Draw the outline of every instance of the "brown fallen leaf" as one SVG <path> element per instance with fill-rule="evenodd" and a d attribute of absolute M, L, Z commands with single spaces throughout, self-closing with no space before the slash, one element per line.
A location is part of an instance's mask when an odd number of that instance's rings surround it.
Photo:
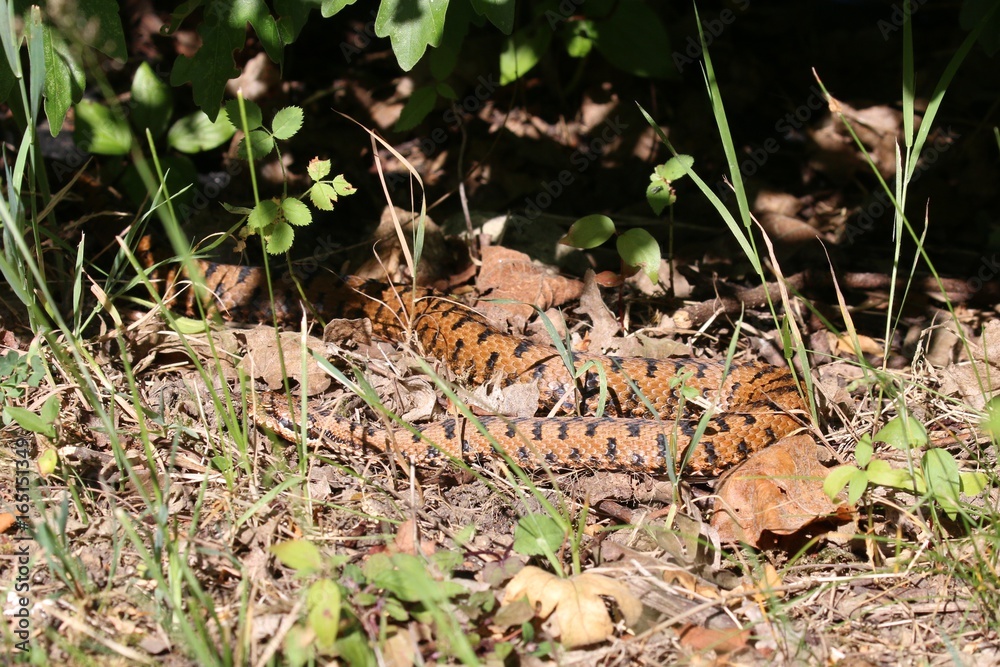
<path fill-rule="evenodd" d="M 523 329 L 523 325 L 534 313 L 534 306 L 544 311 L 561 305 L 580 296 L 583 287 L 580 281 L 560 276 L 547 267 L 534 263 L 527 254 L 499 246 L 488 246 L 482 250 L 482 266 L 476 280 L 476 287 L 480 294 L 487 294 L 488 299 L 512 300 L 518 303 L 498 303 L 485 300 L 477 305 L 489 315 L 491 311 L 502 310 L 518 330 Z"/>
<path fill-rule="evenodd" d="M 692 652 L 700 652 L 712 650 L 719 654 L 733 652 L 747 647 L 751 634 L 751 630 L 735 628 L 715 629 L 692 625 L 689 625 L 679 630 L 678 637 L 681 645 Z"/>
<path fill-rule="evenodd" d="M 312 396 L 323 392 L 331 385 L 331 378 L 319 365 L 312 353 L 326 356 L 326 346 L 312 335 L 306 338 L 305 376 L 303 376 L 303 351 L 301 334 L 296 332 L 282 332 L 278 339 L 273 328 L 261 326 L 247 331 L 245 335 L 247 353 L 238 365 L 252 377 L 264 381 L 270 390 L 280 390 L 283 386 L 283 373 L 287 373 L 288 378 L 297 381 L 299 386 L 307 385 L 308 395 Z M 282 369 L 282 358 L 285 364 Z"/>
<path fill-rule="evenodd" d="M 12 526 L 16 523 L 15 517 L 12 513 L 8 513 L 0 513 L 0 534 L 5 533 Z"/>
<path fill-rule="evenodd" d="M 985 324 L 982 336 L 978 341 L 969 344 L 971 363 L 967 362 L 949 365 L 941 374 L 941 392 L 947 396 L 959 396 L 970 406 L 975 409 L 982 409 L 988 398 L 1000 390 L 1000 321 L 992 320 Z"/>
<path fill-rule="evenodd" d="M 613 635 L 614 624 L 608 612 L 604 598 L 610 598 L 614 600 L 627 626 L 633 626 L 639 619 L 642 613 L 642 603 L 620 582 L 604 576 L 586 573 L 564 579 L 533 566 L 526 566 L 507 584 L 501 604 L 502 608 L 526 597 L 540 619 L 548 619 L 548 629 L 567 649 L 602 642 Z"/>
<path fill-rule="evenodd" d="M 765 530 L 778 535 L 790 535 L 817 521 L 834 517 L 841 521 L 853 517 L 853 508 L 844 503 L 833 504 L 822 491 L 822 484 L 830 469 L 821 465 L 817 457 L 818 446 L 808 435 L 786 437 L 775 444 L 756 453 L 724 480 L 720 486 L 712 526 L 717 529 L 722 543 L 744 542 L 757 547 Z"/>

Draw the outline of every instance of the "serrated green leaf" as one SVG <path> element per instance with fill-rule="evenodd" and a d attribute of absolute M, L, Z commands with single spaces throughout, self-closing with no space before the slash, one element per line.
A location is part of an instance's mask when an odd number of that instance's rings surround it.
<path fill-rule="evenodd" d="M 167 135 L 168 144 L 180 152 L 192 154 L 213 149 L 228 141 L 235 134 L 235 129 L 226 114 L 220 114 L 214 122 L 204 111 L 197 111 L 176 121 L 170 128 Z"/>
<path fill-rule="evenodd" d="M 271 135 L 265 130 L 258 129 L 250 132 L 249 137 L 252 153 L 254 160 L 259 160 L 268 155 L 275 148 L 275 142 Z M 245 137 L 239 144 L 237 150 L 237 156 L 241 159 L 248 159 L 246 146 L 247 138 Z"/>
<path fill-rule="evenodd" d="M 89 100 L 83 100 L 75 106 L 75 119 L 74 140 L 81 150 L 99 155 L 126 155 L 131 147 L 132 136 L 126 119 L 102 104 Z"/>
<path fill-rule="evenodd" d="M 158 78 L 149 64 L 143 61 L 137 69 L 132 81 L 131 94 L 132 124 L 141 133 L 148 128 L 155 140 L 161 137 L 166 130 L 173 111 L 173 96 L 171 87 Z"/>
<path fill-rule="evenodd" d="M 437 101 L 437 92 L 435 86 L 425 86 L 414 91 L 404 107 L 393 129 L 397 132 L 405 132 L 419 125 L 434 108 Z"/>
<path fill-rule="evenodd" d="M 306 600 L 308 625 L 315 633 L 318 646 L 321 652 L 328 653 L 332 650 L 338 635 L 342 598 L 340 589 L 336 582 L 324 578 L 313 583 L 308 589 Z"/>
<path fill-rule="evenodd" d="M 638 268 L 644 272 L 654 284 L 658 282 L 658 272 L 661 261 L 661 252 L 658 243 L 647 230 L 640 228 L 633 228 L 619 235 L 616 241 L 616 245 L 619 253 L 626 265 Z"/>
<path fill-rule="evenodd" d="M 677 77 L 668 55 L 671 51 L 669 37 L 657 14 L 643 0 L 621 0 L 607 19 L 595 21 L 596 37 L 595 46 L 612 65 L 637 76 L 658 78 Z"/>
<path fill-rule="evenodd" d="M 877 442 L 883 442 L 897 449 L 904 450 L 922 447 L 929 442 L 926 430 L 922 424 L 912 417 L 901 414 L 891 420 L 874 435 L 873 440 Z"/>
<path fill-rule="evenodd" d="M 224 108 L 227 116 L 235 127 L 239 129 L 252 131 L 262 127 L 263 121 L 263 116 L 261 108 L 255 102 L 248 100 L 244 100 L 244 110 L 247 120 L 247 127 L 243 128 L 242 117 L 240 111 L 239 100 L 235 99 L 231 99 L 225 103 Z"/>
<path fill-rule="evenodd" d="M 15 406 L 5 406 L 3 409 L 9 417 L 15 421 L 22 429 L 35 433 L 39 433 L 51 439 L 55 437 L 54 429 L 52 424 L 44 420 L 37 414 L 29 410 Z"/>
<path fill-rule="evenodd" d="M 266 252 L 273 255 L 283 254 L 290 249 L 294 240 L 294 229 L 287 223 L 282 221 L 274 225 L 273 229 L 269 236 L 266 238 L 265 247 Z"/>
<path fill-rule="evenodd" d="M 579 219 L 572 224 L 566 235 L 559 239 L 560 244 L 582 249 L 589 249 L 599 246 L 608 240 L 615 233 L 615 225 L 610 217 L 599 214 L 592 214 Z"/>
<path fill-rule="evenodd" d="M 275 544 L 270 547 L 270 552 L 284 565 L 294 570 L 301 575 L 307 575 L 323 569 L 323 555 L 317 546 L 308 540 L 298 539 Z"/>
<path fill-rule="evenodd" d="M 333 179 L 332 184 L 339 196 L 348 196 L 353 194 L 356 192 L 356 188 L 346 180 L 346 179 L 342 174 L 337 176 Z"/>
<path fill-rule="evenodd" d="M 272 122 L 272 132 L 275 138 L 279 140 L 287 140 L 294 136 L 302 126 L 303 122 L 303 111 L 300 107 L 294 106 L 290 106 L 282 109 L 277 112 Z"/>
<path fill-rule="evenodd" d="M 383 38 L 389 37 L 393 51 L 401 68 L 408 72 L 422 57 L 428 46 L 438 46 L 442 38 L 448 4 L 448 0 L 381 0 L 375 23 L 376 35 Z"/>
<path fill-rule="evenodd" d="M 673 157 L 663 164 L 657 166 L 655 172 L 659 177 L 670 182 L 678 180 L 684 177 L 693 166 L 694 162 L 694 158 L 689 155 L 681 154 Z"/>
<path fill-rule="evenodd" d="M 500 57 L 500 85 L 505 85 L 514 81 L 523 76 L 535 66 L 547 50 L 551 41 L 552 33 L 548 26 L 535 23 L 523 29 L 518 30 L 505 40 L 505 45 Z"/>
<path fill-rule="evenodd" d="M 859 466 L 866 467 L 871 460 L 874 453 L 871 435 L 866 433 L 861 437 L 856 445 L 855 452 L 855 458 Z"/>
<path fill-rule="evenodd" d="M 284 219 L 289 223 L 296 226 L 302 226 L 309 225 L 312 221 L 312 214 L 307 205 L 298 199 L 289 197 L 282 200 L 280 205 Z"/>
<path fill-rule="evenodd" d="M 525 516 L 520 519 L 515 529 L 513 548 L 515 552 L 528 556 L 535 556 L 551 554 L 558 550 L 565 538 L 565 531 L 557 522 L 547 515 L 537 513 L 533 513 Z"/>
<path fill-rule="evenodd" d="M 83 90 L 86 84 L 84 72 L 62 38 L 51 26 L 42 26 L 42 32 L 45 70 L 45 80 L 44 85 L 45 97 L 44 108 L 50 127 L 50 133 L 54 138 L 61 130 L 66 114 L 71 106 L 82 99 Z M 5 71 L 10 72 L 9 65 L 5 63 Z M 0 99 L 6 99 L 5 93 Z"/>
<path fill-rule="evenodd" d="M 248 217 L 248 224 L 251 229 L 261 230 L 270 225 L 275 223 L 279 220 L 280 210 L 278 203 L 273 200 L 262 200 L 255 205 Z"/>
<path fill-rule="evenodd" d="M 334 203 L 337 199 L 337 194 L 335 190 L 329 183 L 323 182 L 313 184 L 308 192 L 310 199 L 316 208 L 320 210 L 331 211 L 334 207 Z"/>
<path fill-rule="evenodd" d="M 851 465 L 841 465 L 830 470 L 823 484 L 823 491 L 833 502 L 836 497 L 847 484 L 859 469 Z"/>
<path fill-rule="evenodd" d="M 322 160 L 314 157 L 309 163 L 307 167 L 307 172 L 311 180 L 315 181 L 319 181 L 327 176 L 331 170 L 331 164 L 330 160 Z"/>

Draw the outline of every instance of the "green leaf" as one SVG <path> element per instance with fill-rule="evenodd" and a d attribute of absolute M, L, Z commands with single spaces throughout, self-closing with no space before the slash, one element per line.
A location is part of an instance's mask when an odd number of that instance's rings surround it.
<path fill-rule="evenodd" d="M 294 230 L 287 222 L 283 222 L 276 223 L 273 229 L 266 239 L 265 249 L 269 254 L 276 255 L 282 254 L 286 252 L 291 248 L 294 238 Z"/>
<path fill-rule="evenodd" d="M 667 181 L 660 178 L 655 173 L 650 176 L 651 182 L 647 187 L 646 194 L 647 201 L 650 205 L 655 215 L 660 215 L 665 208 L 672 205 L 676 202 L 676 193 Z"/>
<path fill-rule="evenodd" d="M 464 587 L 453 581 L 438 581 L 430 575 L 424 562 L 415 556 L 401 553 L 393 556 L 391 560 L 394 568 L 383 571 L 372 577 L 372 585 L 390 592 L 402 602 L 442 602 L 466 591 Z"/>
<path fill-rule="evenodd" d="M 275 147 L 275 143 L 273 137 L 265 130 L 257 129 L 251 131 L 249 135 L 249 139 L 253 157 L 255 160 L 259 160 L 269 154 Z M 248 138 L 244 137 L 240 142 L 237 149 L 237 156 L 241 159 L 248 159 L 246 144 Z"/>
<path fill-rule="evenodd" d="M 237 215 L 248 216 L 252 213 L 252 209 L 246 207 L 238 206 L 234 206 L 229 204 L 225 202 L 221 202 L 222 206 L 228 212 Z"/>
<path fill-rule="evenodd" d="M 262 109 L 256 103 L 249 100 L 244 100 L 244 109 L 247 119 L 247 127 L 243 128 L 242 117 L 240 111 L 239 100 L 235 99 L 231 99 L 226 102 L 224 106 L 225 111 L 232 124 L 238 129 L 251 131 L 262 127 L 263 121 Z"/>
<path fill-rule="evenodd" d="M 661 178 L 669 182 L 673 182 L 682 178 L 690 171 L 694 163 L 694 158 L 689 155 L 681 154 L 673 157 L 663 164 L 659 165 L 655 169 L 655 173 Z"/>
<path fill-rule="evenodd" d="M 950 514 L 954 514 L 959 508 L 959 499 L 961 484 L 958 465 L 955 459 L 947 450 L 935 448 L 924 453 L 921 461 L 921 465 L 930 493 L 941 505 L 944 510 Z"/>
<path fill-rule="evenodd" d="M 668 35 L 657 14 L 642 0 L 621 0 L 612 15 L 606 19 L 594 22 L 597 33 L 595 44 L 598 49 L 612 65 L 637 76 L 660 78 L 677 77 L 669 55 L 671 51 Z"/>
<path fill-rule="evenodd" d="M 342 174 L 334 177 L 332 184 L 339 196 L 348 196 L 353 194 L 356 192 L 356 188 L 346 180 L 346 179 Z"/>
<path fill-rule="evenodd" d="M 401 68 L 408 72 L 422 57 L 428 46 L 439 46 L 442 37 L 448 4 L 448 0 L 382 0 L 375 22 L 376 35 L 383 38 L 389 37 L 393 51 Z"/>
<path fill-rule="evenodd" d="M 100 155 L 126 155 L 131 147 L 132 138 L 127 121 L 121 116 L 102 104 L 89 100 L 83 100 L 76 105 L 74 139 L 81 150 Z"/>
<path fill-rule="evenodd" d="M 338 634 L 342 601 L 340 589 L 336 582 L 324 578 L 315 582 L 309 587 L 306 598 L 308 624 L 315 634 L 318 647 L 322 653 L 329 653 L 333 650 Z"/>
<path fill-rule="evenodd" d="M 278 203 L 270 199 L 262 200 L 255 205 L 248 218 L 248 224 L 251 229 L 262 230 L 269 225 L 274 224 L 279 220 L 280 209 Z"/>
<path fill-rule="evenodd" d="M 534 556 L 552 554 L 561 546 L 565 536 L 565 531 L 555 520 L 545 514 L 533 513 L 525 516 L 520 519 L 515 530 L 513 548 L 515 552 L 528 556 Z"/>
<path fill-rule="evenodd" d="M 1000 396 L 995 396 L 986 404 L 985 409 L 986 418 L 981 422 L 981 426 L 989 435 L 994 443 L 1000 442 Z"/>
<path fill-rule="evenodd" d="M 451 101 L 458 101 L 458 97 L 457 93 L 452 86 L 444 82 L 438 82 L 435 87 L 438 96 Z"/>
<path fill-rule="evenodd" d="M 39 475 L 45 477 L 52 474 L 55 470 L 59 459 L 57 451 L 54 449 L 48 449 L 38 457 L 37 464 Z"/>
<path fill-rule="evenodd" d="M 80 101 L 86 84 L 84 72 L 60 35 L 50 26 L 43 26 L 42 30 L 45 71 L 44 91 L 45 95 L 45 113 L 50 125 L 49 131 L 54 138 L 61 130 L 67 112 L 73 104 Z M 6 71 L 10 72 L 9 64 L 5 66 Z M 6 99 L 6 94 L 2 94 L 0 99 Z"/>
<path fill-rule="evenodd" d="M 275 0 L 274 5 L 275 12 L 279 17 L 277 21 L 277 27 L 282 45 L 291 44 L 296 40 L 302 29 L 308 23 L 309 15 L 316 6 L 320 4 L 319 0 Z"/>
<path fill-rule="evenodd" d="M 329 175 L 331 168 L 331 164 L 330 160 L 322 160 L 318 158 L 313 158 L 309 163 L 307 167 L 307 172 L 311 180 L 317 182 Z"/>
<path fill-rule="evenodd" d="M 22 429 L 41 434 L 50 439 L 55 438 L 55 432 L 52 423 L 46 421 L 36 413 L 26 409 L 14 406 L 5 406 L 4 409 L 9 418 L 13 419 Z"/>
<path fill-rule="evenodd" d="M 322 0 L 321 9 L 321 14 L 324 18 L 328 18 L 338 13 L 345 7 L 355 4 L 358 0 Z"/>
<path fill-rule="evenodd" d="M 307 575 L 323 569 L 323 555 L 317 546 L 308 540 L 298 539 L 275 544 L 270 547 L 271 553 L 284 565 L 294 570 L 301 575 Z"/>
<path fill-rule="evenodd" d="M 74 5 L 81 14 L 79 19 L 84 27 L 84 35 L 86 43 L 123 64 L 127 61 L 127 53 L 124 32 L 119 13 L 119 3 L 114 0 L 87 0 Z"/>
<path fill-rule="evenodd" d="M 853 505 L 857 503 L 867 488 L 869 483 L 869 476 L 867 471 L 858 469 L 850 478 L 848 484 L 848 502 Z"/>
<path fill-rule="evenodd" d="M 282 641 L 282 656 L 290 667 L 303 667 L 316 659 L 316 648 L 314 644 L 315 633 L 300 624 L 296 624 L 291 627 L 285 635 Z"/>
<path fill-rule="evenodd" d="M 404 107 L 393 129 L 397 132 L 405 132 L 419 125 L 434 108 L 438 97 L 436 86 L 425 86 L 414 91 Z"/>
<path fill-rule="evenodd" d="M 505 40 L 505 46 L 500 56 L 500 85 L 505 85 L 514 81 L 523 76 L 535 66 L 547 50 L 552 39 L 552 32 L 547 26 L 536 23 L 517 31 Z"/>
<path fill-rule="evenodd" d="M 40 411 L 40 416 L 43 421 L 51 424 L 55 423 L 59 415 L 61 404 L 58 395 L 53 395 L 44 403 Z"/>
<path fill-rule="evenodd" d="M 309 225 L 312 221 L 312 214 L 306 204 L 296 198 L 289 197 L 282 200 L 280 205 L 284 219 L 291 224 L 297 226 L 302 226 Z"/>
<path fill-rule="evenodd" d="M 661 252 L 658 243 L 647 230 L 640 228 L 633 228 L 621 234 L 617 239 L 616 243 L 619 254 L 628 266 L 636 267 L 644 271 L 649 278 L 654 284 L 658 282 L 658 272 L 661 261 Z"/>
<path fill-rule="evenodd" d="M 565 46 L 568 55 L 575 58 L 582 58 L 587 56 L 593 50 L 594 44 L 594 38 L 597 33 L 592 20 L 581 20 L 567 24 L 567 29 L 563 31 Z"/>
<path fill-rule="evenodd" d="M 964 472 L 960 474 L 961 489 L 962 493 L 970 496 L 974 496 L 979 494 L 989 487 L 989 478 L 985 473 L 979 472 Z"/>
<path fill-rule="evenodd" d="M 917 420 L 903 413 L 890 421 L 874 435 L 873 440 L 877 442 L 883 442 L 897 449 L 904 450 L 922 447 L 929 442 L 925 427 Z"/>
<path fill-rule="evenodd" d="M 276 113 L 272 123 L 272 132 L 275 138 L 279 140 L 287 140 L 294 136 L 299 130 L 303 123 L 303 110 L 295 105 L 281 109 Z"/>
<path fill-rule="evenodd" d="M 137 69 L 133 79 L 131 91 L 132 117 L 133 127 L 141 133 L 148 127 L 154 139 L 159 138 L 166 130 L 173 111 L 173 96 L 171 86 L 159 80 L 148 63 L 143 62 Z"/>
<path fill-rule="evenodd" d="M 468 2 L 457 1 L 449 2 L 446 20 L 446 29 L 438 46 L 431 51 L 428 56 L 428 64 L 431 75 L 437 82 L 442 82 L 449 78 L 455 69 L 463 46 L 466 42 L 470 20 L 474 14 Z"/>
<path fill-rule="evenodd" d="M 513 27 L 515 12 L 515 0 L 471 0 L 471 4 L 474 10 L 479 14 L 484 16 L 505 35 L 509 35 Z"/>
<path fill-rule="evenodd" d="M 579 219 L 572 224 L 566 235 L 560 239 L 558 243 L 581 249 L 589 249 L 599 246 L 608 240 L 615 233 L 615 224 L 608 216 L 597 214 L 592 214 Z"/>
<path fill-rule="evenodd" d="M 914 490 L 917 483 L 906 469 L 893 469 L 886 461 L 877 459 L 871 461 L 867 468 L 869 480 L 871 484 L 911 491 Z"/>
<path fill-rule="evenodd" d="M 334 207 L 334 203 L 337 199 L 337 194 L 335 190 L 329 183 L 321 182 L 315 184 L 309 189 L 308 194 L 315 207 L 320 210 L 331 211 Z"/>
<path fill-rule="evenodd" d="M 204 111 L 198 111 L 177 120 L 168 132 L 167 139 L 169 145 L 179 151 L 191 154 L 214 149 L 229 140 L 235 134 L 235 129 L 226 114 L 220 114 L 214 122 Z"/>
<path fill-rule="evenodd" d="M 235 0 L 231 2 L 211 2 L 211 20 L 203 20 L 198 30 L 203 45 L 193 57 L 179 56 L 176 60 L 171 75 L 171 85 L 178 86 L 187 83 L 192 83 L 192 94 L 197 105 L 214 120 L 218 115 L 227 81 L 238 76 L 240 71 L 234 67 L 234 53 L 243 49 L 246 38 L 246 24 L 250 23 L 269 57 L 280 65 L 282 61 L 282 45 L 276 22 L 269 12 L 264 0 Z"/>
<path fill-rule="evenodd" d="M 840 492 L 849 482 L 852 478 L 860 470 L 856 467 L 851 465 L 841 465 L 830 470 L 823 484 L 823 492 L 833 501 Z"/>
<path fill-rule="evenodd" d="M 871 435 L 866 433 L 859 440 L 856 446 L 855 453 L 855 458 L 859 466 L 864 467 L 868 466 L 874 453 Z"/>

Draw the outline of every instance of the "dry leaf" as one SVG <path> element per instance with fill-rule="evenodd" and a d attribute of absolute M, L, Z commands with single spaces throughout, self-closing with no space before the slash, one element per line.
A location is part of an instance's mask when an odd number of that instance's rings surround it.
<path fill-rule="evenodd" d="M 539 618 L 548 619 L 552 635 L 560 638 L 563 645 L 568 649 L 604 641 L 613 634 L 614 624 L 608 612 L 604 598 L 613 598 L 627 626 L 635 625 L 642 612 L 642 604 L 621 582 L 599 575 L 585 573 L 565 580 L 534 566 L 526 566 L 507 584 L 501 604 L 506 605 L 526 597 L 533 606 Z"/>
<path fill-rule="evenodd" d="M 719 654 L 733 652 L 745 648 L 751 636 L 751 630 L 738 628 L 712 629 L 699 626 L 689 625 L 679 631 L 679 640 L 681 645 L 692 652 L 701 652 L 712 650 Z"/>
<path fill-rule="evenodd" d="M 580 281 L 559 276 L 550 269 L 532 262 L 529 256 L 521 252 L 498 246 L 490 246 L 483 249 L 482 266 L 476 280 L 476 288 L 480 294 L 488 293 L 489 299 L 513 300 L 519 303 L 493 303 L 486 301 L 478 305 L 486 312 L 499 308 L 506 312 L 508 317 L 514 317 L 512 322 L 519 330 L 534 313 L 534 306 L 544 311 L 561 305 L 580 296 L 583 286 Z"/>
<path fill-rule="evenodd" d="M 763 532 L 767 531 L 779 535 L 790 535 L 816 521 L 832 517 L 845 519 L 853 515 L 853 509 L 845 504 L 834 505 L 821 490 L 829 469 L 820 464 L 817 457 L 818 446 L 808 435 L 789 436 L 775 444 L 756 453 L 724 480 L 718 491 L 719 498 L 711 525 L 717 529 L 723 543 L 744 542 L 758 547 Z"/>
<path fill-rule="evenodd" d="M 954 364 L 948 366 L 942 375 L 941 384 L 941 392 L 948 396 L 958 395 L 970 406 L 976 410 L 984 407 L 987 399 L 1000 388 L 1000 321 L 992 320 L 986 323 L 982 337 L 978 343 L 970 343 L 972 363 Z"/>
<path fill-rule="evenodd" d="M 11 513 L 0 513 L 0 534 L 4 533 L 12 526 L 16 523 L 15 516 Z"/>
<path fill-rule="evenodd" d="M 274 328 L 258 327 L 245 332 L 247 353 L 239 364 L 252 378 L 264 381 L 270 390 L 279 390 L 283 388 L 283 373 L 287 373 L 287 377 L 298 382 L 299 386 L 306 385 L 310 396 L 322 393 L 331 385 L 331 379 L 319 365 L 312 353 L 325 356 L 326 352 L 325 346 L 320 340 L 310 336 L 306 338 L 305 381 L 303 381 L 303 351 L 301 334 L 296 332 L 280 332 L 280 349 Z M 284 369 L 281 362 L 283 357 Z"/>

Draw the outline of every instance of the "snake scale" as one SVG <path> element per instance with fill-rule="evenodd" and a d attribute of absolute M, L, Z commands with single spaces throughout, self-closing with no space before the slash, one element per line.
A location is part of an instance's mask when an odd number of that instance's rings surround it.
<path fill-rule="evenodd" d="M 609 417 L 582 416 L 514 418 L 481 416 L 480 423 L 491 439 L 466 419 L 448 419 L 419 427 L 416 431 L 363 426 L 318 407 L 309 407 L 305 432 L 309 444 L 329 447 L 346 457 L 368 452 L 394 452 L 418 466 L 457 459 L 473 460 L 497 455 L 491 438 L 520 466 L 659 472 L 683 462 L 685 474 L 715 475 L 798 429 L 806 410 L 799 385 L 789 370 L 756 361 L 725 363 L 691 358 L 665 359 L 627 358 L 578 353 L 572 357 L 577 369 L 591 361 L 602 367 L 606 379 Z M 540 395 L 540 409 L 549 409 L 570 394 L 584 416 L 595 411 L 600 393 L 600 374 L 592 368 L 575 380 L 555 348 L 500 331 L 472 309 L 431 291 L 318 272 L 302 283 L 303 294 L 319 318 L 368 318 L 376 335 L 389 340 L 405 340 L 409 330 L 415 333 L 423 351 L 444 361 L 461 382 L 473 387 L 499 379 L 501 386 L 536 381 Z M 290 281 L 277 281 L 271 306 L 263 269 L 201 261 L 197 262 L 211 293 L 204 302 L 226 319 L 243 322 L 292 323 L 300 321 L 302 297 Z M 294 401 L 281 394 L 262 394 L 252 409 L 255 423 L 293 442 L 303 433 Z M 164 282 L 176 285 L 164 294 L 173 309 L 193 316 L 198 311 L 193 289 L 177 290 L 177 269 Z M 696 445 L 692 441 L 707 404 L 714 408 Z M 148 265 L 155 263 L 148 240 L 140 245 L 139 259 Z"/>

